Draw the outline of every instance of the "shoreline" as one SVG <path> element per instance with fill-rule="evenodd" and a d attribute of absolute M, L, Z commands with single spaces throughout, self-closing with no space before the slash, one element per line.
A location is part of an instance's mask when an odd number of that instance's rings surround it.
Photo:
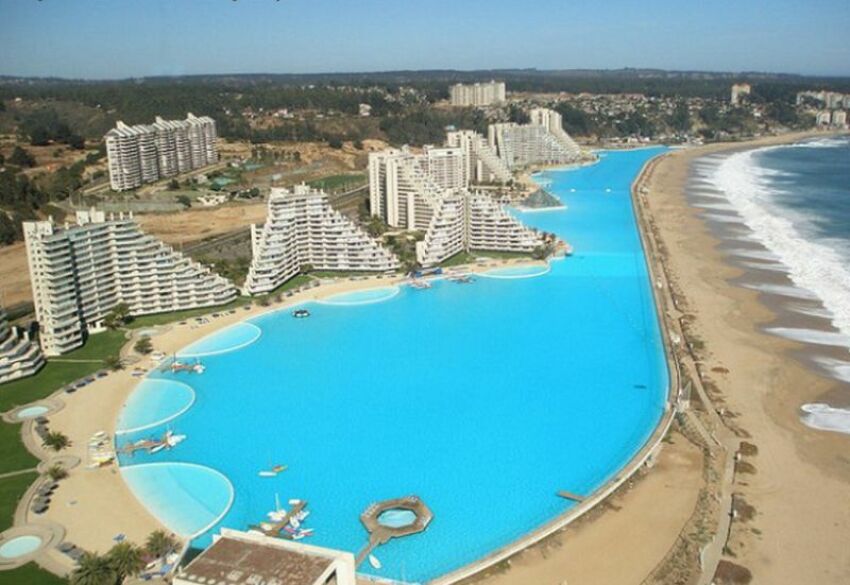
<path fill-rule="evenodd" d="M 778 318 L 776 310 L 760 291 L 741 286 L 740 281 L 753 269 L 734 264 L 722 247 L 730 241 L 719 234 L 704 210 L 694 206 L 688 196 L 694 164 L 702 157 L 794 143 L 806 139 L 833 136 L 837 133 L 812 132 L 772 137 L 744 144 L 730 143 L 672 152 L 659 162 L 647 188 L 646 204 L 653 226 L 666 248 L 663 255 L 689 320 L 688 337 L 699 341 L 699 375 L 726 426 L 749 443 L 752 454 L 745 466 L 737 465 L 732 487 L 740 510 L 748 510 L 743 519 L 732 521 L 721 559 L 751 572 L 758 582 L 781 583 L 805 582 L 844 583 L 850 576 L 850 555 L 841 546 L 850 528 L 850 516 L 845 508 L 850 471 L 841 463 L 848 446 L 847 436 L 808 428 L 800 420 L 799 405 L 816 401 L 842 384 L 798 360 L 787 360 L 806 348 L 804 344 L 765 332 Z M 730 235 L 741 238 L 740 231 Z"/>

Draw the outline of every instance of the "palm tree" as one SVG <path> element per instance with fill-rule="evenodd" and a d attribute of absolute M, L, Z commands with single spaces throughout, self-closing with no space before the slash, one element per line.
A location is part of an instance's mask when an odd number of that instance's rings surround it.
<path fill-rule="evenodd" d="M 123 363 L 120 357 L 116 355 L 109 355 L 104 360 L 104 365 L 111 370 L 116 371 L 123 369 Z"/>
<path fill-rule="evenodd" d="M 146 564 L 143 558 L 142 550 L 138 547 L 128 542 L 122 542 L 112 547 L 106 556 L 111 562 L 113 567 L 117 573 L 120 581 L 129 576 L 135 576 L 143 570 Z"/>
<path fill-rule="evenodd" d="M 69 446 L 70 445 L 70 441 L 68 437 L 59 431 L 50 431 L 43 441 L 44 446 L 51 448 L 55 451 L 59 451 Z"/>
<path fill-rule="evenodd" d="M 151 533 L 146 540 L 145 548 L 149 554 L 157 558 L 160 558 L 168 554 L 177 548 L 177 541 L 173 536 L 162 530 L 158 530 Z"/>
<path fill-rule="evenodd" d="M 90 553 L 85 553 L 80 559 L 77 566 L 72 573 L 70 581 L 71 585 L 115 585 L 118 580 L 118 574 L 109 558 Z"/>

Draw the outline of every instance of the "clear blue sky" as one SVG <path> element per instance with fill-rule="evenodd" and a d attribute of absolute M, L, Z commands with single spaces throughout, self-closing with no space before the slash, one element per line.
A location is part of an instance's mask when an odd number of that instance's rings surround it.
<path fill-rule="evenodd" d="M 439 68 L 466 69 L 535 67 L 544 69 L 644 67 L 733 71 L 751 70 L 794 73 L 850 75 L 850 0 L 459 0 L 0 0 L 0 74 L 98 78 L 210 73 L 366 71 Z"/>

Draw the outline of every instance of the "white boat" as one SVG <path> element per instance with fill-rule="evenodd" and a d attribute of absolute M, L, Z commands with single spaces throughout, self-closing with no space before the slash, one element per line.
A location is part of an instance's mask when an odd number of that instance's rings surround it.
<path fill-rule="evenodd" d="M 165 443 L 158 445 L 150 450 L 150 453 L 156 453 L 162 450 L 166 447 Z"/>
<path fill-rule="evenodd" d="M 275 509 L 267 513 L 268 518 L 275 522 L 281 522 L 288 513 L 288 511 L 281 507 L 278 495 L 276 493 L 275 498 Z"/>
<path fill-rule="evenodd" d="M 259 473 L 258 471 L 258 476 L 263 477 L 276 477 L 277 473 L 273 471 L 260 471 Z"/>
<path fill-rule="evenodd" d="M 378 558 L 376 557 L 372 554 L 370 554 L 368 558 L 371 566 L 376 569 L 381 569 L 382 565 Z"/>
<path fill-rule="evenodd" d="M 165 439 L 165 446 L 172 448 L 174 447 L 186 439 L 186 434 L 176 435 L 171 432 L 172 431 L 167 431 Z"/>
<path fill-rule="evenodd" d="M 292 506 L 295 506 L 301 503 L 301 500 L 299 499 L 291 499 L 287 502 Z"/>

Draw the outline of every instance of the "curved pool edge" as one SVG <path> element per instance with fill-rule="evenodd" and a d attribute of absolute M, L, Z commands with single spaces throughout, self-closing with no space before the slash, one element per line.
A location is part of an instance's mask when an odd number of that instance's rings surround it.
<path fill-rule="evenodd" d="M 232 508 L 236 494 L 233 482 L 222 472 L 214 468 L 200 464 L 188 462 L 164 462 L 154 462 L 126 465 L 117 464 L 121 480 L 133 496 L 136 502 L 161 525 L 177 535 L 182 539 L 188 542 L 206 533 L 222 521 Z M 132 468 L 148 468 L 150 467 L 187 467 L 199 469 L 212 473 L 220 477 L 229 488 L 229 496 L 228 501 L 222 512 L 216 516 L 214 520 L 192 534 L 186 535 L 180 533 L 167 523 L 153 506 L 147 505 L 139 496 L 133 486 L 132 482 L 125 477 L 125 471 Z"/>
<path fill-rule="evenodd" d="M 390 285 L 388 286 L 369 288 L 353 291 L 338 293 L 315 301 L 316 303 L 328 306 L 333 306 L 346 307 L 368 305 L 384 302 L 391 300 L 401 293 L 401 287 L 397 285 Z M 363 300 L 346 301 L 345 298 L 350 298 L 369 293 L 377 293 L 382 291 L 386 291 L 385 295 Z"/>
<path fill-rule="evenodd" d="M 545 265 L 533 264 L 495 268 L 490 270 L 481 272 L 477 274 L 479 277 L 501 280 L 513 280 L 534 278 L 544 276 L 552 271 L 548 261 Z"/>
<path fill-rule="evenodd" d="M 116 421 L 115 435 L 126 435 L 154 428 L 160 426 L 178 418 L 190 410 L 197 400 L 197 393 L 192 386 L 184 382 L 175 380 L 158 378 L 152 378 L 145 375 L 127 396 L 127 400 L 129 401 L 142 384 L 154 382 L 168 384 L 177 384 L 186 387 L 191 394 L 191 400 L 183 407 L 176 412 L 168 416 L 151 423 L 128 429 L 118 429 L 118 423 L 126 408 L 126 403 L 119 412 Z"/>
<path fill-rule="evenodd" d="M 176 353 L 176 358 L 199 358 L 225 354 L 242 349 L 249 346 L 257 341 L 262 337 L 263 331 L 261 327 L 254 323 L 249 319 L 245 319 L 211 332 L 191 343 L 186 347 Z M 223 349 L 204 352 L 187 352 L 192 346 L 199 345 L 211 338 L 223 334 L 229 330 L 246 325 L 256 329 L 256 336 L 249 340 Z"/>
<path fill-rule="evenodd" d="M 427 585 L 451 585 L 470 578 L 495 565 L 525 550 L 566 527 L 596 507 L 639 471 L 659 446 L 669 431 L 676 411 L 673 407 L 682 390 L 680 366 L 671 348 L 672 344 L 666 321 L 662 317 L 667 299 L 662 299 L 655 285 L 657 274 L 655 261 L 650 259 L 648 237 L 644 219 L 637 201 L 637 187 L 643 180 L 648 169 L 665 155 L 664 151 L 645 162 L 629 187 L 632 214 L 638 232 L 649 281 L 645 284 L 650 289 L 655 309 L 655 315 L 661 335 L 668 377 L 668 386 L 661 417 L 648 437 L 628 462 L 617 470 L 612 477 L 582 501 L 534 530 L 481 558 L 457 569 L 428 581 Z M 670 290 L 665 277 L 665 295 Z"/>

